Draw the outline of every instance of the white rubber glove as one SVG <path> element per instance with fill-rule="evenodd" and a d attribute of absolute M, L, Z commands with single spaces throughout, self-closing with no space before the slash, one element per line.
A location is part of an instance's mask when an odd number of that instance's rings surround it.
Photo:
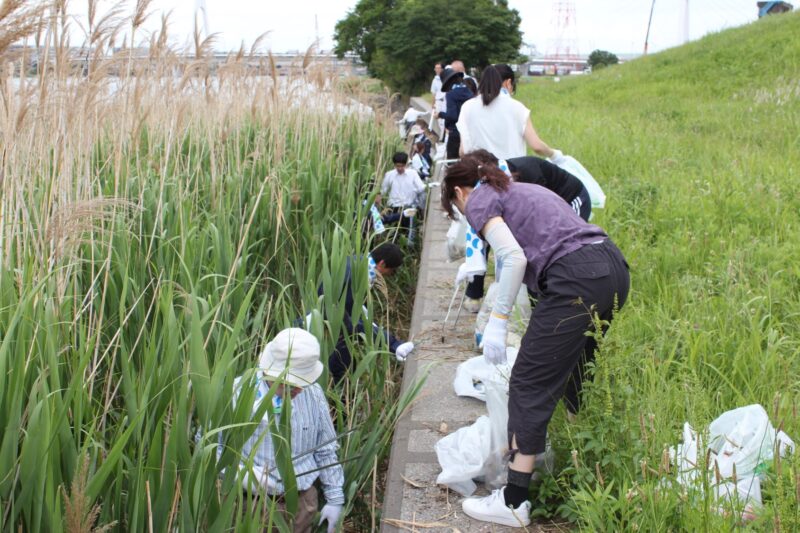
<path fill-rule="evenodd" d="M 320 525 L 327 520 L 328 524 L 327 533 L 334 533 L 336 529 L 336 526 L 339 520 L 343 510 L 343 505 L 339 504 L 332 504 L 328 503 L 322 507 L 319 525 Z"/>
<path fill-rule="evenodd" d="M 487 362 L 494 365 L 503 364 L 507 362 L 506 351 L 507 324 L 508 318 L 502 318 L 492 313 L 483 333 L 482 342 L 483 354 Z"/>
<path fill-rule="evenodd" d="M 551 157 L 548 158 L 548 161 L 558 166 L 559 166 L 564 163 L 565 158 L 562 152 L 561 151 L 556 149 Z"/>
<path fill-rule="evenodd" d="M 481 275 L 485 274 L 485 269 L 481 270 L 474 270 L 467 262 L 460 264 L 455 280 L 456 287 L 457 286 L 464 282 L 472 282 L 476 275 Z"/>
<path fill-rule="evenodd" d="M 430 189 L 438 187 L 440 187 L 441 184 L 438 182 L 433 181 L 433 182 L 428 183 L 427 186 Z"/>
<path fill-rule="evenodd" d="M 397 347 L 395 354 L 398 361 L 403 362 L 407 359 L 408 355 L 413 351 L 415 346 L 413 342 L 405 342 Z"/>

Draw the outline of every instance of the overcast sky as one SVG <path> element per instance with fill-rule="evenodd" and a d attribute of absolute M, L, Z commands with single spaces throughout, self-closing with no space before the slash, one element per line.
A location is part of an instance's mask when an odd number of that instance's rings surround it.
<path fill-rule="evenodd" d="M 243 40 L 248 45 L 261 33 L 270 32 L 263 46 L 276 51 L 305 50 L 319 36 L 323 50 L 331 49 L 334 26 L 358 0 L 154 0 L 150 10 L 155 14 L 171 11 L 173 41 L 183 44 L 191 33 L 196 7 L 205 3 L 209 31 L 221 33 L 217 49 L 236 49 Z M 651 0 L 575 0 L 575 30 L 579 52 L 586 54 L 598 47 L 617 53 L 640 53 L 643 48 Z M 714 31 L 751 22 L 757 18 L 756 0 L 689 0 L 689 38 L 695 39 Z M 552 48 L 555 30 L 553 0 L 509 0 L 510 6 L 520 11 L 525 42 L 534 45 L 544 53 Z M 681 44 L 684 39 L 684 14 L 687 0 L 656 0 L 649 49 L 655 51 Z M 457 24 L 457 14 L 449 17 L 451 24 Z M 448 20 L 448 13 L 442 13 L 442 20 Z M 409 38 L 424 38 L 421 34 Z"/>

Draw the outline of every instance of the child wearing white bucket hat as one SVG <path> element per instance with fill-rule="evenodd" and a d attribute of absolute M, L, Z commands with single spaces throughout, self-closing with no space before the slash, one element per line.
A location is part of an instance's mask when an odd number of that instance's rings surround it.
<path fill-rule="evenodd" d="M 299 495 L 298 509 L 291 521 L 294 532 L 312 532 L 313 519 L 318 509 L 318 495 L 314 484 L 319 480 L 326 503 L 321 510 L 319 524 L 328 521 L 327 533 L 333 533 L 341 517 L 344 504 L 344 473 L 337 456 L 338 442 L 325 395 L 317 380 L 325 369 L 320 360 L 320 344 L 312 334 L 300 327 L 281 330 L 265 347 L 260 357 L 257 376 L 250 384 L 255 390 L 254 413 L 268 395 L 271 385 L 276 385 L 271 408 L 267 410 L 256 430 L 243 446 L 241 457 L 254 457 L 252 470 L 240 462 L 245 490 L 252 495 L 267 495 L 276 501 L 280 512 L 285 513 L 282 499 L 285 489 L 276 464 L 275 453 L 269 427 L 269 416 L 280 416 L 284 402 L 291 396 L 291 441 L 293 464 Z M 239 376 L 234 383 L 234 405 L 244 384 Z"/>

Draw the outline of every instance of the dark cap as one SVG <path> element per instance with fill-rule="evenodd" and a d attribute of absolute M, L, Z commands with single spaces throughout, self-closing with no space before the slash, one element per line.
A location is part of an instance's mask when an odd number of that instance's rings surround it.
<path fill-rule="evenodd" d="M 447 92 L 455 82 L 463 80 L 464 76 L 464 73 L 456 71 L 450 68 L 447 68 L 440 73 L 440 78 L 442 82 L 442 87 L 441 89 L 443 92 Z"/>

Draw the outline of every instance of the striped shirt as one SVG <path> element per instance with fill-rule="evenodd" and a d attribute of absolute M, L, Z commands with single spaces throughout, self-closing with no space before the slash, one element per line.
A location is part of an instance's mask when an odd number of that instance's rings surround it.
<path fill-rule="evenodd" d="M 323 389 L 317 384 L 313 384 L 291 399 L 291 437 L 293 464 L 298 490 L 303 491 L 309 489 L 316 480 L 320 479 L 326 502 L 333 504 L 344 504 L 344 474 L 342 466 L 338 464 L 336 435 Z M 285 489 L 277 467 L 269 427 L 268 410 L 253 434 L 245 443 L 242 450 L 242 458 L 253 456 L 253 471 L 260 485 L 265 488 L 269 494 L 278 495 L 285 493 Z M 259 374 L 252 386 L 257 388 L 254 412 L 268 393 L 269 387 Z M 234 383 L 234 405 L 239 395 L 242 377 L 237 377 Z M 246 469 L 245 465 L 240 462 L 239 469 Z M 327 468 L 317 470 L 327 465 L 334 465 Z M 219 454 L 223 449 L 220 443 Z"/>

